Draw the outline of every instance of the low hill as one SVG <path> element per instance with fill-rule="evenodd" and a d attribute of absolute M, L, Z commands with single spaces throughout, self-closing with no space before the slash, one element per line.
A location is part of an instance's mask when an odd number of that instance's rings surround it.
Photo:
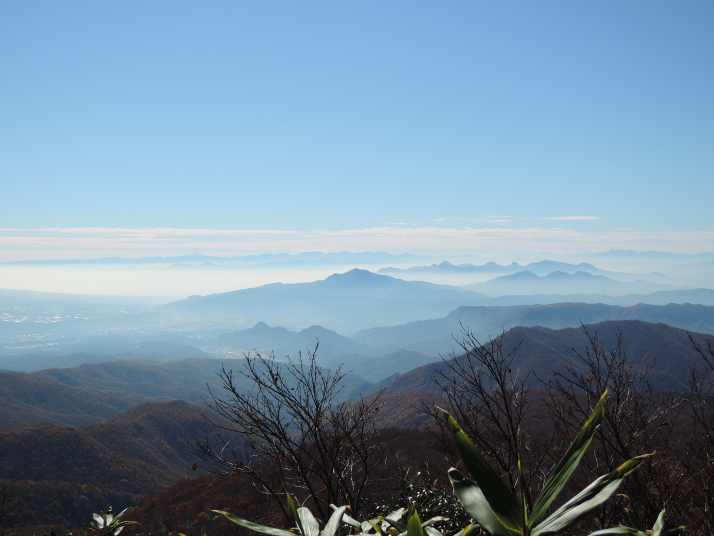
<path fill-rule="evenodd" d="M 186 439 L 201 436 L 208 428 L 200 409 L 180 400 L 175 402 L 143 404 L 98 424 L 80 427 L 64 427 L 47 423 L 10 431 L 0 431 L 0 474 L 16 482 L 15 492 L 21 500 L 20 518 L 31 516 L 31 525 L 50 525 L 74 528 L 91 519 L 91 513 L 105 509 L 108 503 L 119 509 L 135 504 L 140 496 L 157 491 L 193 474 L 193 454 L 184 448 Z"/>
<path fill-rule="evenodd" d="M 659 390 L 686 390 L 690 368 L 701 366 L 700 358 L 693 349 L 685 331 L 663 324 L 655 324 L 639 321 L 608 321 L 586 326 L 591 334 L 598 333 L 606 349 L 614 348 L 618 328 L 624 332 L 623 353 L 627 354 L 635 370 L 642 370 L 646 367 L 651 368 L 649 375 L 652 388 Z M 545 380 L 552 378 L 555 372 L 565 372 L 567 366 L 572 366 L 576 370 L 583 370 L 574 350 L 584 351 L 589 342 L 582 328 L 568 328 L 557 330 L 540 327 L 515 327 L 504 334 L 504 351 L 509 351 L 520 344 L 513 366 L 524 373 L 533 369 L 537 377 L 532 377 L 533 385 L 539 385 L 537 378 Z M 451 375 L 448 366 L 442 361 L 424 366 L 397 377 L 383 389 L 386 394 L 399 394 L 422 390 L 431 391 L 439 390 L 433 379 L 441 374 Z M 694 334 L 696 340 L 703 342 L 709 335 Z M 463 360 L 463 351 L 454 359 Z"/>
<path fill-rule="evenodd" d="M 34 373 L 38 376 L 49 377 L 68 385 L 89 388 L 96 388 L 100 386 L 116 391 L 120 391 L 154 399 L 177 399 L 198 402 L 205 398 L 209 385 L 213 388 L 219 387 L 216 374 L 225 362 L 228 369 L 240 367 L 243 360 L 193 359 L 166 363 L 155 363 L 143 361 L 122 361 L 82 365 L 78 367 L 45 370 Z"/>
<path fill-rule="evenodd" d="M 207 359 L 213 357 L 193 346 L 175 341 L 154 340 L 140 341 L 126 338 L 106 337 L 88 337 L 80 343 L 61 343 L 62 351 L 42 351 L 0 356 L 0 367 L 21 372 L 32 372 L 44 369 L 76 367 L 84 364 L 99 363 L 114 361 L 130 361 L 141 360 L 161 363 L 171 361 L 194 359 Z"/>
<path fill-rule="evenodd" d="M 343 370 L 352 372 L 373 382 L 377 382 L 395 373 L 402 373 L 432 361 L 433 357 L 416 352 L 401 349 L 385 353 L 370 345 L 358 342 L 320 326 L 314 326 L 298 332 L 279 327 L 275 328 L 261 322 L 249 329 L 220 335 L 211 342 L 219 347 L 228 347 L 248 354 L 253 349 L 267 357 L 273 353 L 278 359 L 286 355 L 295 355 L 299 350 L 303 353 L 314 350 L 318 341 L 319 346 L 316 356 L 318 366 L 329 367 L 343 365 Z"/>
<path fill-rule="evenodd" d="M 292 355 L 299 351 L 314 350 L 319 340 L 319 349 L 318 353 L 319 363 L 325 365 L 335 364 L 335 357 L 341 354 L 349 354 L 374 355 L 375 349 L 369 345 L 355 341 L 323 327 L 315 325 L 297 332 L 280 327 L 270 327 L 264 322 L 260 322 L 251 328 L 246 330 L 223 334 L 213 340 L 212 343 L 218 346 L 225 346 L 248 352 L 255 350 L 265 355 L 269 355 L 272 351 L 277 358 L 286 355 Z"/>
<path fill-rule="evenodd" d="M 146 400 L 145 397 L 123 391 L 71 386 L 49 376 L 12 372 L 1 372 L 0 377 L 0 429 L 14 429 L 45 422 L 52 422 L 70 426 L 80 426 L 99 422 L 109 416 L 128 409 Z"/>
<path fill-rule="evenodd" d="M 5 387 L 0 392 L 0 428 L 14 429 L 36 423 L 48 422 L 74 426 L 95 423 L 142 402 L 153 401 L 182 400 L 198 402 L 210 397 L 209 389 L 218 396 L 222 396 L 221 380 L 216 374 L 223 368 L 239 371 L 244 364 L 243 360 L 198 359 L 165 363 L 137 362 L 129 361 L 91 364 L 73 368 L 44 370 L 29 374 L 10 372 L 0 373 L 0 387 Z M 354 374 L 347 374 L 343 381 L 342 399 L 350 399 L 365 394 L 374 388 L 374 383 Z M 251 383 L 239 374 L 235 374 L 234 383 L 238 389 L 250 389 Z"/>

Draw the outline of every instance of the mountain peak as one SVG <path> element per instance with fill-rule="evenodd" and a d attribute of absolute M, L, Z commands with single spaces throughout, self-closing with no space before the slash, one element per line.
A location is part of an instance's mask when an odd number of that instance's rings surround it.
<path fill-rule="evenodd" d="M 373 272 L 366 270 L 356 268 L 342 274 L 336 273 L 331 275 L 324 280 L 326 282 L 340 282 L 357 283 L 362 282 L 383 281 L 386 279 L 392 279 L 391 277 L 373 273 Z"/>

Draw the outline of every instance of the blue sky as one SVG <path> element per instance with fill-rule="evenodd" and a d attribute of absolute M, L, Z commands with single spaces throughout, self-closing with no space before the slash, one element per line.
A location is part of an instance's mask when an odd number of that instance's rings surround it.
<path fill-rule="evenodd" d="M 326 250 L 369 250 L 470 253 L 487 247 L 556 251 L 602 251 L 613 248 L 690 252 L 714 251 L 714 3 L 707 1 L 496 2 L 372 1 L 348 2 L 189 2 L 156 0 L 151 2 L 0 2 L 0 259 L 158 254 Z"/>

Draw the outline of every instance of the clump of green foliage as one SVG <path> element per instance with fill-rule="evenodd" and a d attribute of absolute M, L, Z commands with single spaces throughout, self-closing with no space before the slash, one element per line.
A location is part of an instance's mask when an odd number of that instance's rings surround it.
<path fill-rule="evenodd" d="M 446 410 L 440 410 L 447 425 L 453 434 L 458 453 L 474 480 L 468 478 L 453 467 L 448 473 L 456 497 L 475 523 L 494 536 L 549 536 L 562 533 L 573 526 L 613 496 L 624 479 L 641 465 L 648 455 L 632 458 L 613 471 L 595 480 L 572 498 L 551 512 L 551 507 L 580 463 L 604 417 L 605 391 L 593 412 L 549 476 L 536 500 L 529 507 L 526 490 L 521 484 L 520 499 L 510 491 L 498 474 Z M 414 504 L 429 495 L 412 497 L 405 524 L 400 521 L 405 509 L 397 510 L 387 516 L 359 522 L 346 515 L 347 506 L 333 507 L 333 514 L 321 530 L 317 520 L 307 508 L 296 508 L 294 499 L 288 494 L 288 505 L 296 526 L 291 532 L 255 524 L 226 512 L 214 510 L 238 525 L 273 536 L 334 536 L 343 523 L 350 525 L 356 533 L 383 536 L 444 536 L 432 524 L 439 521 L 446 521 L 447 517 L 438 514 L 422 524 Z M 679 536 L 686 533 L 684 527 L 664 531 L 664 512 L 662 510 L 652 530 L 646 530 L 638 519 L 636 528 L 616 527 L 593 532 L 589 536 L 629 535 L 634 536 Z M 455 535 L 466 536 L 476 525 L 469 524 Z M 523 482 L 519 461 L 519 482 Z"/>
<path fill-rule="evenodd" d="M 112 510 L 111 505 L 106 512 L 99 514 L 93 513 L 94 523 L 85 524 L 85 528 L 90 531 L 98 533 L 99 536 L 116 536 L 128 525 L 138 525 L 139 523 L 135 521 L 120 521 L 120 518 L 127 512 L 127 508 L 115 516 L 114 517 Z"/>

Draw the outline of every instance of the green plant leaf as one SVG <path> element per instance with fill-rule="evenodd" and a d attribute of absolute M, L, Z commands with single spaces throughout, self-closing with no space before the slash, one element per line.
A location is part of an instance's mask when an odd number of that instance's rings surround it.
<path fill-rule="evenodd" d="M 340 527 L 344 515 L 347 507 L 343 506 L 335 510 L 326 524 L 322 532 L 322 536 L 334 536 L 337 531 Z"/>
<path fill-rule="evenodd" d="M 473 526 L 475 525 L 471 524 L 469 525 L 454 535 L 452 536 L 467 536 L 470 531 L 475 527 Z"/>
<path fill-rule="evenodd" d="M 416 509 L 412 506 L 409 510 L 408 520 L 407 525 L 407 532 L 406 536 L 426 536 Z"/>
<path fill-rule="evenodd" d="M 549 476 L 533 506 L 530 516 L 529 526 L 534 526 L 543 518 L 551 504 L 556 498 L 570 478 L 572 474 L 577 467 L 590 444 L 595 433 L 604 418 L 604 408 L 607 391 L 605 391 L 592 413 L 557 465 Z"/>
<path fill-rule="evenodd" d="M 362 525 L 353 518 L 350 516 L 345 512 L 343 515 L 342 520 L 343 521 L 348 524 L 357 529 L 362 530 Z M 332 504 L 330 504 L 330 508 L 334 511 L 339 510 L 337 509 L 339 508 Z M 346 508 L 348 507 L 343 507 Z"/>
<path fill-rule="evenodd" d="M 448 473 L 450 479 L 456 496 L 464 508 L 473 518 L 476 522 L 488 531 L 495 536 L 513 536 L 518 533 L 509 529 L 502 524 L 491 508 L 489 503 L 477 483 L 464 477 L 457 469 L 451 468 Z"/>
<path fill-rule="evenodd" d="M 305 535 L 301 520 L 299 516 L 294 498 L 290 494 L 286 492 L 288 508 L 292 515 L 298 529 L 302 535 Z"/>
<path fill-rule="evenodd" d="M 441 532 L 433 527 L 429 526 L 423 526 L 424 531 L 426 534 L 426 536 L 445 536 Z"/>
<path fill-rule="evenodd" d="M 408 531 L 408 525 L 400 522 L 395 519 L 389 517 L 383 518 L 385 517 L 379 517 L 380 521 L 388 523 L 391 526 L 397 529 L 400 533 Z"/>
<path fill-rule="evenodd" d="M 523 475 L 520 457 L 519 455 L 517 462 L 518 474 L 518 483 L 520 492 L 521 504 L 521 510 L 522 520 L 521 522 L 523 527 L 530 527 L 529 520 L 529 516 L 527 498 L 527 492 Z"/>
<path fill-rule="evenodd" d="M 447 521 L 450 519 L 442 516 L 435 516 L 426 521 L 422 523 L 422 527 L 426 527 L 434 523 L 435 522 L 443 521 Z"/>
<path fill-rule="evenodd" d="M 500 477 L 487 461 L 460 427 L 451 414 L 441 408 L 438 408 L 442 413 L 446 423 L 454 435 L 457 450 L 466 467 L 477 484 L 486 500 L 490 509 L 504 527 L 518 533 L 523 533 L 523 527 L 521 522 L 522 514 L 517 500 Z"/>
<path fill-rule="evenodd" d="M 382 528 L 381 523 L 377 523 L 379 522 L 378 518 L 377 520 L 370 520 L 366 522 L 369 523 L 369 524 L 374 530 L 376 534 L 382 534 Z M 368 532 L 364 530 L 361 532 L 365 533 Z"/>
<path fill-rule="evenodd" d="M 625 509 L 630 518 L 630 520 L 634 527 L 640 531 L 646 531 L 646 526 L 642 521 L 636 509 L 632 508 L 633 509 Z"/>
<path fill-rule="evenodd" d="M 297 511 L 302 527 L 302 532 L 303 536 L 319 536 L 320 533 L 319 524 L 317 520 L 309 510 L 310 509 L 303 507 L 299 507 Z"/>
<path fill-rule="evenodd" d="M 647 536 L 646 533 L 630 527 L 620 526 L 601 530 L 599 530 L 591 533 L 587 536 L 605 536 L 618 535 L 641 536 Z"/>
<path fill-rule="evenodd" d="M 569 527 L 610 498 L 615 492 L 624 478 L 638 467 L 649 455 L 642 455 L 627 461 L 614 471 L 597 479 L 578 494 L 559 508 L 544 521 L 532 529 L 531 536 L 554 534 L 558 533 Z"/>
<path fill-rule="evenodd" d="M 213 510 L 213 512 L 223 515 L 230 521 L 236 524 L 257 532 L 268 534 L 272 536 L 295 536 L 295 534 L 281 529 L 278 529 L 257 524 L 238 517 L 225 511 Z"/>
<path fill-rule="evenodd" d="M 652 536 L 660 536 L 663 529 L 664 524 L 664 520 L 665 510 L 663 509 L 658 516 L 658 517 L 653 527 L 652 532 Z"/>

